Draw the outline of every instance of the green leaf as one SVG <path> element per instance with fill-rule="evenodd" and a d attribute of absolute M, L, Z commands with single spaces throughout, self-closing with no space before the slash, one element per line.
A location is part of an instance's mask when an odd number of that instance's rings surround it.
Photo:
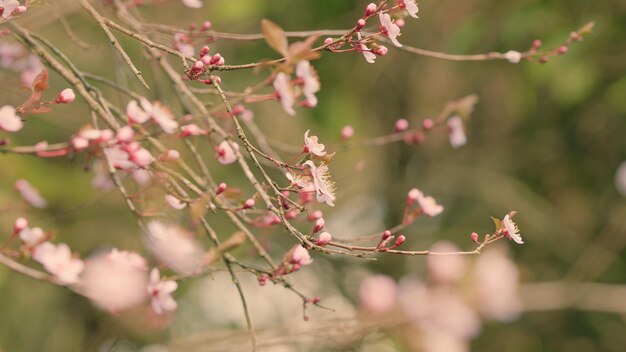
<path fill-rule="evenodd" d="M 502 225 L 501 224 L 501 220 L 497 218 L 493 217 L 491 217 L 495 225 L 495 232 L 496 232 L 500 229 Z"/>

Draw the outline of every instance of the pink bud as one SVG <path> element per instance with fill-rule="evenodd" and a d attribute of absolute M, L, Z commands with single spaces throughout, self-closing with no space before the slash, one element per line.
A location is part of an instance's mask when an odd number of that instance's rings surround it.
<path fill-rule="evenodd" d="M 422 124 L 422 128 L 425 130 L 431 130 L 434 125 L 434 121 L 432 119 L 426 118 L 428 119 L 423 120 Z"/>
<path fill-rule="evenodd" d="M 314 211 L 308 215 L 307 220 L 310 221 L 315 221 L 323 217 L 323 213 L 319 210 L 316 210 Z"/>
<path fill-rule="evenodd" d="M 294 210 L 291 210 L 286 213 L 285 214 L 285 218 L 289 220 L 290 219 L 294 219 L 298 214 L 297 210 L 293 209 Z"/>
<path fill-rule="evenodd" d="M 251 199 L 247 199 L 243 204 L 242 209 L 250 209 L 254 207 L 255 203 L 254 199 L 250 198 Z"/>
<path fill-rule="evenodd" d="M 540 47 L 541 47 L 542 43 L 542 41 L 538 39 L 537 39 L 533 41 L 532 47 L 536 49 Z"/>
<path fill-rule="evenodd" d="M 318 237 L 316 241 L 316 245 L 320 246 L 324 246 L 328 244 L 332 240 L 332 236 L 327 232 L 322 232 Z"/>
<path fill-rule="evenodd" d="M 478 243 L 479 235 L 475 232 L 473 232 L 470 237 L 472 241 Z"/>
<path fill-rule="evenodd" d="M 398 236 L 393 246 L 392 246 L 393 248 L 397 247 L 401 245 L 406 241 L 406 237 L 403 235 L 399 235 L 401 236 Z"/>
<path fill-rule="evenodd" d="M 324 43 L 325 46 L 327 46 L 334 42 L 333 38 L 328 37 L 328 38 L 325 39 L 323 43 Z"/>
<path fill-rule="evenodd" d="M 394 22 L 397 26 L 401 28 L 405 26 L 405 22 L 404 19 L 400 18 L 396 20 L 394 21 L 396 22 Z"/>
<path fill-rule="evenodd" d="M 200 51 L 199 55 L 201 58 L 208 54 L 210 50 L 211 49 L 207 46 L 203 46 Z"/>
<path fill-rule="evenodd" d="M 374 14 L 377 10 L 377 6 L 375 3 L 371 3 L 367 5 L 365 11 L 365 16 L 368 17 Z"/>
<path fill-rule="evenodd" d="M 200 60 L 199 60 L 195 62 L 192 68 L 192 72 L 195 72 L 202 71 L 204 67 L 204 63 Z"/>
<path fill-rule="evenodd" d="M 410 190 L 407 195 L 407 206 L 413 205 L 421 195 L 419 190 L 415 188 L 414 188 Z"/>
<path fill-rule="evenodd" d="M 211 64 L 211 56 L 209 55 L 204 55 L 206 56 L 202 56 L 200 60 L 204 63 L 203 64 L 207 66 Z"/>
<path fill-rule="evenodd" d="M 316 220 L 313 230 L 313 233 L 317 233 L 318 232 L 322 229 L 323 229 L 325 225 L 325 220 L 322 218 L 320 218 Z"/>
<path fill-rule="evenodd" d="M 379 56 L 383 56 L 387 54 L 388 53 L 388 49 L 386 46 L 380 45 L 378 47 L 372 50 L 373 53 Z"/>
<path fill-rule="evenodd" d="M 67 88 L 58 93 L 58 94 L 55 101 L 57 103 L 63 104 L 67 104 L 73 102 L 75 99 L 75 95 L 74 91 L 70 88 Z"/>
<path fill-rule="evenodd" d="M 15 8 L 12 14 L 12 15 L 16 15 L 15 16 L 23 13 L 27 11 L 27 7 L 22 5 L 20 5 Z"/>
<path fill-rule="evenodd" d="M 560 55 L 564 55 L 563 54 L 567 53 L 568 49 L 568 47 L 566 46 L 561 46 L 557 49 L 557 53 Z"/>
<path fill-rule="evenodd" d="M 15 220 L 14 227 L 14 232 L 12 233 L 16 234 L 20 233 L 22 230 L 28 227 L 28 221 L 24 218 L 20 217 Z"/>
<path fill-rule="evenodd" d="M 239 115 L 245 111 L 245 109 L 244 105 L 240 104 L 236 105 L 232 108 L 232 115 Z"/>
<path fill-rule="evenodd" d="M 386 230 L 382 233 L 381 240 L 383 240 L 383 241 L 387 239 L 391 236 L 391 232 L 388 230 Z"/>
<path fill-rule="evenodd" d="M 548 56 L 542 56 L 539 60 L 540 63 L 547 63 L 549 60 Z"/>
<path fill-rule="evenodd" d="M 133 129 L 129 126 L 128 125 L 119 129 L 117 133 L 116 138 L 121 142 L 126 143 L 132 141 L 134 137 L 134 133 Z"/>
<path fill-rule="evenodd" d="M 169 150 L 167 150 L 163 155 L 161 159 L 164 161 L 175 161 L 180 159 L 180 154 L 177 150 L 171 149 Z"/>
<path fill-rule="evenodd" d="M 409 126 L 409 122 L 405 119 L 398 119 L 395 123 L 394 130 L 397 132 L 401 132 L 407 130 Z"/>
<path fill-rule="evenodd" d="M 341 131 L 341 139 L 346 140 L 350 139 L 353 135 L 354 133 L 354 128 L 353 130 L 352 126 L 346 125 L 348 126 L 344 126 Z"/>
<path fill-rule="evenodd" d="M 202 31 L 205 31 L 211 28 L 212 27 L 212 23 L 209 21 L 204 21 L 201 28 Z"/>
<path fill-rule="evenodd" d="M 222 182 L 222 183 L 219 184 L 216 190 L 215 196 L 216 194 L 216 196 L 224 192 L 227 188 L 227 184 Z"/>
<path fill-rule="evenodd" d="M 359 19 L 357 22 L 356 27 L 356 31 L 359 31 L 364 27 L 366 23 L 364 19 Z"/>

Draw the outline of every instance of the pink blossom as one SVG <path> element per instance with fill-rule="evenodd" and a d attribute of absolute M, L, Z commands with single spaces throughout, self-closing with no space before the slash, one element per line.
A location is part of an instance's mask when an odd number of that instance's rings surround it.
<path fill-rule="evenodd" d="M 47 202 L 31 184 L 27 181 L 23 179 L 20 179 L 15 182 L 15 187 L 25 201 L 35 208 L 44 208 L 47 206 Z"/>
<path fill-rule="evenodd" d="M 201 0 L 182 0 L 183 4 L 188 7 L 193 8 L 200 8 L 204 5 L 203 4 Z"/>
<path fill-rule="evenodd" d="M 114 188 L 114 184 L 112 180 L 108 171 L 105 163 L 101 161 L 97 161 L 93 163 L 92 169 L 94 173 L 94 177 L 91 184 L 96 189 L 103 191 L 108 191 Z"/>
<path fill-rule="evenodd" d="M 188 38 L 186 34 L 180 33 L 175 33 L 174 36 L 174 47 L 183 54 L 187 56 L 194 56 L 195 54 L 195 50 L 193 46 L 188 43 Z M 198 0 L 194 0 L 198 2 L 200 1 Z"/>
<path fill-rule="evenodd" d="M 207 131 L 201 128 L 194 124 L 188 124 L 190 125 L 185 125 L 181 127 L 181 136 L 185 137 L 188 136 L 196 136 L 203 135 L 207 134 Z"/>
<path fill-rule="evenodd" d="M 522 304 L 519 295 L 519 281 L 520 277 L 519 272 L 514 262 L 507 256 L 506 251 L 501 248 L 494 248 L 484 252 L 478 258 L 474 270 L 474 286 L 478 295 L 479 308 L 483 314 L 492 319 L 502 321 L 510 321 L 520 315 Z"/>
<path fill-rule="evenodd" d="M 171 295 L 177 288 L 177 283 L 172 280 L 161 281 L 159 269 L 155 268 L 151 271 L 150 278 L 150 282 L 147 288 L 148 295 L 151 297 L 151 305 L 154 312 L 160 315 L 167 311 L 174 311 L 177 307 L 177 302 L 173 299 Z"/>
<path fill-rule="evenodd" d="M 84 268 L 84 263 L 79 259 L 73 258 L 69 247 L 63 243 L 56 245 L 49 242 L 45 242 L 35 247 L 32 254 L 33 259 L 42 264 L 47 271 L 55 276 L 61 281 L 66 284 L 73 284 L 77 282 L 80 275 Z"/>
<path fill-rule="evenodd" d="M 273 86 L 276 92 L 285 112 L 290 115 L 295 116 L 296 112 L 293 108 L 295 101 L 295 96 L 293 92 L 292 88 L 290 84 L 290 79 L 288 75 L 280 71 L 276 76 L 273 83 Z"/>
<path fill-rule="evenodd" d="M 310 159 L 303 164 L 309 167 L 315 189 L 317 201 L 321 203 L 325 203 L 324 202 L 330 206 L 334 206 L 334 202 L 336 198 L 335 193 L 335 185 L 330 176 L 328 166 L 324 163 L 323 163 L 316 167 L 312 161 Z"/>
<path fill-rule="evenodd" d="M 418 18 L 417 14 L 419 10 L 415 0 L 401 0 L 401 6 L 408 12 L 411 17 Z"/>
<path fill-rule="evenodd" d="M 127 104 L 126 113 L 127 116 L 129 120 L 135 123 L 142 124 L 148 120 L 150 118 L 148 114 L 140 108 L 137 102 L 138 101 L 132 100 Z"/>
<path fill-rule="evenodd" d="M 433 197 L 424 195 L 423 192 L 415 188 L 409 192 L 409 196 L 410 200 L 413 196 L 418 203 L 423 213 L 428 216 L 433 217 L 441 213 L 445 208 L 441 205 L 437 204 L 435 199 Z"/>
<path fill-rule="evenodd" d="M 5 105 L 0 108 L 0 130 L 11 132 L 16 132 L 23 128 L 23 123 L 20 117 L 16 115 L 16 111 L 15 108 L 9 105 Z"/>
<path fill-rule="evenodd" d="M 396 304 L 398 293 L 398 287 L 395 281 L 391 278 L 385 275 L 376 275 L 368 277 L 362 281 L 359 290 L 360 304 L 368 312 L 376 314 L 382 314 L 390 311 Z"/>
<path fill-rule="evenodd" d="M 55 101 L 58 103 L 69 104 L 67 103 L 72 103 L 75 99 L 75 95 L 74 91 L 70 88 L 67 88 L 58 93 L 58 94 Z"/>
<path fill-rule="evenodd" d="M 507 214 L 503 219 L 501 224 L 506 236 L 514 241 L 519 244 L 523 244 L 524 243 L 520 234 L 517 226 L 513 221 L 511 218 L 510 214 Z"/>
<path fill-rule="evenodd" d="M 157 101 L 150 103 L 147 99 L 143 98 L 139 101 L 144 111 L 149 115 L 151 119 L 161 127 L 165 133 L 170 134 L 174 133 L 178 127 L 178 124 L 175 119 L 171 111 L 164 105 Z"/>
<path fill-rule="evenodd" d="M 234 163 L 237 159 L 237 155 L 236 153 L 239 149 L 239 145 L 235 143 L 225 140 L 220 143 L 217 149 L 217 160 L 222 164 L 229 164 Z"/>
<path fill-rule="evenodd" d="M 42 229 L 38 227 L 34 228 L 30 228 L 26 227 L 19 232 L 19 236 L 23 243 L 30 247 L 37 245 L 45 239 L 45 234 Z"/>
<path fill-rule="evenodd" d="M 146 287 L 149 283 L 145 259 L 136 254 L 124 251 L 113 250 L 107 253 L 101 253 L 87 260 L 85 264 L 85 269 L 76 287 L 76 291 L 89 298 L 99 307 L 114 312 L 118 312 L 134 306 L 147 299 Z"/>
<path fill-rule="evenodd" d="M 363 55 L 365 59 L 368 63 L 375 63 L 376 56 L 366 45 L 361 42 L 362 38 L 360 32 L 358 32 L 357 35 L 358 40 L 359 44 L 358 51 L 360 51 Z"/>
<path fill-rule="evenodd" d="M 316 136 L 309 136 L 309 134 L 310 130 L 307 130 L 304 135 L 304 143 L 309 153 L 310 153 L 316 156 L 321 156 L 319 157 L 326 155 L 325 148 L 324 144 L 320 144 L 318 141 L 318 137 Z"/>
<path fill-rule="evenodd" d="M 168 205 L 172 208 L 178 210 L 184 209 L 187 205 L 186 203 L 175 197 L 172 195 L 168 194 L 164 196 L 164 198 Z"/>
<path fill-rule="evenodd" d="M 340 134 L 341 134 L 341 138 L 344 140 L 347 140 L 351 138 L 354 134 L 354 130 L 352 126 L 348 125 L 347 125 L 343 127 Z"/>
<path fill-rule="evenodd" d="M 296 76 L 303 81 L 302 90 L 307 102 L 307 106 L 311 107 L 315 107 L 318 101 L 315 95 L 320 89 L 320 84 L 319 79 L 315 70 L 311 65 L 309 61 L 301 60 L 296 66 Z"/>
<path fill-rule="evenodd" d="M 381 30 L 382 34 L 388 36 L 392 43 L 398 47 L 402 47 L 402 44 L 398 42 L 397 38 L 400 34 L 400 28 L 392 21 L 391 16 L 387 13 L 383 13 L 379 13 L 379 18 L 381 25 Z"/>
<path fill-rule="evenodd" d="M 459 116 L 454 116 L 447 120 L 447 125 L 449 129 L 449 136 L 452 147 L 457 148 L 466 144 L 467 138 L 465 133 L 463 119 Z"/>
<path fill-rule="evenodd" d="M 172 224 L 167 224 L 157 221 L 152 221 L 147 225 L 146 244 L 153 254 L 164 264 L 178 273 L 183 274 L 191 274 L 202 268 L 204 252 L 198 242 L 194 239 L 192 234 L 182 228 Z"/>
<path fill-rule="evenodd" d="M 0 17 L 4 19 L 6 19 L 12 16 L 14 11 L 20 6 L 20 3 L 16 0 L 0 0 L 0 8 L 2 8 L 3 12 L 2 12 Z"/>
<path fill-rule="evenodd" d="M 299 246 L 296 246 L 292 256 L 291 261 L 292 263 L 301 265 L 302 266 L 311 264 L 313 260 L 312 259 L 309 254 L 308 250 L 307 250 L 303 247 L 301 245 L 297 245 Z"/>

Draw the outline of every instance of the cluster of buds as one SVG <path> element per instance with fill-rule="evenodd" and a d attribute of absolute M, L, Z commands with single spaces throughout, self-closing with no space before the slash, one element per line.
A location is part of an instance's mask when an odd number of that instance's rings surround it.
<path fill-rule="evenodd" d="M 379 242 L 377 246 L 377 251 L 384 252 L 389 250 L 394 249 L 402 245 L 406 241 L 406 237 L 403 235 L 396 236 L 391 234 L 390 230 L 385 230 L 382 234 Z"/>
<path fill-rule="evenodd" d="M 221 66 L 225 65 L 225 58 L 218 53 L 209 56 L 210 49 L 208 46 L 204 46 L 201 50 L 199 54 L 198 59 L 192 66 L 186 76 L 191 80 L 195 80 L 205 84 L 212 84 L 214 79 L 217 84 L 221 83 L 221 79 L 216 76 L 210 76 L 212 77 L 202 79 L 202 77 L 208 70 L 210 71 L 213 66 Z"/>

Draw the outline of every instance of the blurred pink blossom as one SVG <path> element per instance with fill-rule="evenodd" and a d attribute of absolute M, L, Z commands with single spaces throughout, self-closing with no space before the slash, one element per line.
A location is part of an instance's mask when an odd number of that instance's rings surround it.
<path fill-rule="evenodd" d="M 204 252 L 198 242 L 194 239 L 192 234 L 177 225 L 163 223 L 159 221 L 152 221 L 147 225 L 146 244 L 153 254 L 165 265 L 180 274 L 191 274 L 202 268 Z"/>
<path fill-rule="evenodd" d="M 47 206 L 47 202 L 31 184 L 27 181 L 23 179 L 20 179 L 15 182 L 15 188 L 20 194 L 24 200 L 32 206 L 36 208 L 44 208 Z"/>
<path fill-rule="evenodd" d="M 171 295 L 177 288 L 177 283 L 172 280 L 161 281 L 159 269 L 155 268 L 151 271 L 150 278 L 150 282 L 147 288 L 148 295 L 151 297 L 151 306 L 155 313 L 159 314 L 163 314 L 164 312 L 177 310 L 177 302 L 173 299 Z"/>
<path fill-rule="evenodd" d="M 42 264 L 47 271 L 55 276 L 61 281 L 66 284 L 73 284 L 77 282 L 80 275 L 84 268 L 84 264 L 82 260 L 73 257 L 68 245 L 63 243 L 56 245 L 49 242 L 44 242 L 35 247 L 32 255 L 33 259 Z"/>
<path fill-rule="evenodd" d="M 16 132 L 23 128 L 23 123 L 20 117 L 16 115 L 16 111 L 14 107 L 9 105 L 5 105 L 0 108 L 0 130 L 11 132 Z"/>
<path fill-rule="evenodd" d="M 359 290 L 360 304 L 365 310 L 371 313 L 380 314 L 385 313 L 393 309 L 396 304 L 398 292 L 398 288 L 396 282 L 390 277 L 383 275 L 374 275 L 364 279 L 361 284 Z"/>

